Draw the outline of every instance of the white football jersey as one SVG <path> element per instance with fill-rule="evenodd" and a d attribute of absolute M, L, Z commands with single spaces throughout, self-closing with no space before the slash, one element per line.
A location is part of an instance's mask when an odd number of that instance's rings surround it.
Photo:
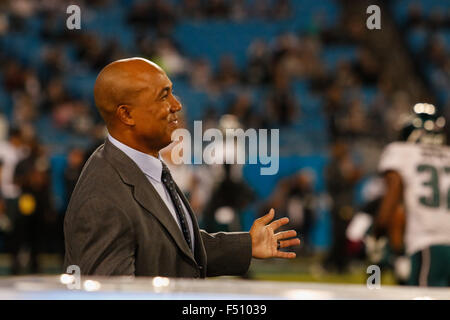
<path fill-rule="evenodd" d="M 407 253 L 412 254 L 432 245 L 445 244 L 450 245 L 450 146 L 437 146 L 404 142 L 395 142 L 387 145 L 380 158 L 379 171 L 384 172 L 391 170 L 398 172 L 402 178 L 404 191 L 403 196 L 406 212 L 406 219 L 405 242 Z"/>

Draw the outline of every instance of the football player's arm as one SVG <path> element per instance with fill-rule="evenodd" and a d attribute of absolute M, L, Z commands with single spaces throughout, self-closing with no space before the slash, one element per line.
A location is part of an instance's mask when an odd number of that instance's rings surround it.
<path fill-rule="evenodd" d="M 386 191 L 384 196 L 377 216 L 375 222 L 375 235 L 379 236 L 384 233 L 388 229 L 395 212 L 400 204 L 402 199 L 403 189 L 401 176 L 398 172 L 390 170 L 385 173 L 384 178 L 386 187 Z"/>
<path fill-rule="evenodd" d="M 390 244 L 395 253 L 401 253 L 404 248 L 404 238 L 405 218 L 404 205 L 399 205 L 394 212 L 394 214 L 391 219 L 391 221 L 388 232 L 389 234 L 389 238 Z"/>

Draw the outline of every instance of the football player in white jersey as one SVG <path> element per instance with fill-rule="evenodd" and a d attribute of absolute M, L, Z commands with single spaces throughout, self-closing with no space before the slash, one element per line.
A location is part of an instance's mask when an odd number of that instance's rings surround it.
<path fill-rule="evenodd" d="M 443 131 L 445 124 L 445 118 L 437 116 L 437 111 L 434 105 L 424 103 L 414 105 L 414 114 L 409 127 L 404 130 L 404 142 L 394 142 L 386 146 L 380 158 L 379 171 L 383 173 L 386 185 L 386 189 L 375 224 L 375 229 L 377 234 L 390 228 L 395 222 L 395 211 L 402 202 L 405 208 L 406 222 L 404 233 L 404 240 L 406 252 L 411 258 L 411 268 L 409 284 L 419 286 L 450 286 L 450 147 L 445 145 L 445 135 Z"/>

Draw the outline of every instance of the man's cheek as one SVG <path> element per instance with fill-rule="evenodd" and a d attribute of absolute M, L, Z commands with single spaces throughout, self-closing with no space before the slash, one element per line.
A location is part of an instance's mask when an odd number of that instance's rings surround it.
<path fill-rule="evenodd" d="M 170 113 L 170 106 L 167 104 L 165 104 L 160 110 L 158 114 L 159 118 L 159 119 L 163 120 L 167 120 L 167 118 Z"/>

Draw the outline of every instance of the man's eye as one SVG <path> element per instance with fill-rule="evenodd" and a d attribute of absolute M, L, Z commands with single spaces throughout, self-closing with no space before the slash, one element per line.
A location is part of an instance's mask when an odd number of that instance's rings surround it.
<path fill-rule="evenodd" d="M 169 95 L 166 95 L 162 97 L 162 100 L 166 100 L 168 96 Z"/>

